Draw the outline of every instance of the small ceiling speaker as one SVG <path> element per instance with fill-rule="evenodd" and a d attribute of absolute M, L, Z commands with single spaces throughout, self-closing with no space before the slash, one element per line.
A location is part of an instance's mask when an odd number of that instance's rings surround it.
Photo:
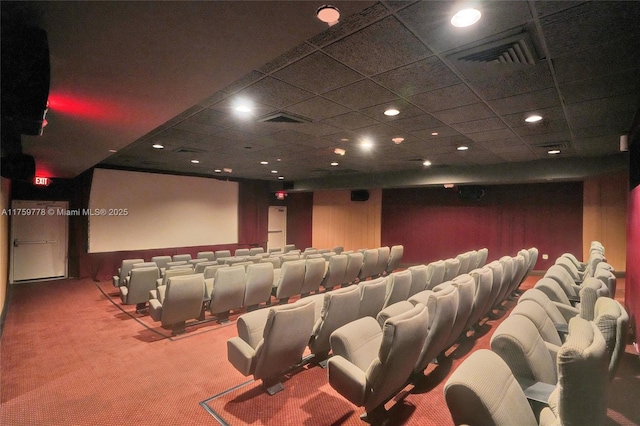
<path fill-rule="evenodd" d="M 620 138 L 620 151 L 622 152 L 626 152 L 629 150 L 628 141 L 628 135 L 621 135 Z"/>

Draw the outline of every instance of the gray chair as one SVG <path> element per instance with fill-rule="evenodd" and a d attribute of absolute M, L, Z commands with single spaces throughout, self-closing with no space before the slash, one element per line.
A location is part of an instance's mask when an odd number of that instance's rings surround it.
<path fill-rule="evenodd" d="M 146 307 L 149 297 L 149 292 L 156 289 L 156 281 L 160 276 L 159 268 L 154 264 L 154 266 L 135 268 L 132 269 L 128 277 L 125 279 L 124 284 L 119 287 L 120 295 L 122 303 L 126 305 L 136 305 L 136 311 L 139 312 Z"/>
<path fill-rule="evenodd" d="M 456 257 L 460 262 L 459 271 L 458 269 L 458 274 L 468 273 L 470 270 L 469 268 L 471 260 L 471 256 L 470 252 L 466 252 L 458 255 Z"/>
<path fill-rule="evenodd" d="M 361 318 L 366 316 L 377 317 L 378 313 L 383 309 L 386 298 L 387 290 L 387 277 L 381 277 L 374 279 L 360 282 L 358 285 L 361 294 L 360 303 L 358 307 L 358 313 L 357 317 Z"/>
<path fill-rule="evenodd" d="M 475 280 L 475 292 L 471 312 L 466 324 L 465 329 L 469 329 L 475 326 L 487 313 L 491 309 L 490 296 L 493 283 L 493 272 L 491 269 L 482 267 L 473 270 L 468 274 Z"/>
<path fill-rule="evenodd" d="M 283 263 L 279 273 L 275 273 L 274 284 L 272 290 L 272 294 L 278 299 L 280 304 L 284 304 L 287 303 L 289 298 L 300 293 L 305 276 L 306 266 L 306 260 L 295 260 Z"/>
<path fill-rule="evenodd" d="M 161 321 L 162 328 L 171 329 L 173 335 L 181 334 L 186 332 L 186 322 L 193 319 L 196 320 L 200 319 L 203 311 L 203 303 L 205 292 L 205 284 L 203 275 L 194 275 L 176 276 L 170 278 L 165 286 L 157 287 L 158 297 L 150 300 L 150 316 L 156 321 Z"/>
<path fill-rule="evenodd" d="M 279 257 L 274 257 L 268 256 L 270 257 L 264 257 L 258 262 L 263 263 L 268 263 L 272 264 L 273 268 L 278 270 L 281 266 L 281 261 Z"/>
<path fill-rule="evenodd" d="M 368 422 L 376 423 L 385 416 L 384 404 L 405 387 L 426 338 L 428 329 L 428 312 L 424 305 L 418 304 L 410 310 L 387 319 L 381 329 L 375 318 L 367 317 L 361 318 L 337 329 L 331 336 L 330 341 L 334 356 L 329 359 L 328 364 L 329 384 L 339 393 L 356 406 L 364 406 L 366 412 L 364 417 Z"/>
<path fill-rule="evenodd" d="M 486 314 L 492 317 L 493 313 L 493 308 L 499 303 L 498 300 L 503 281 L 503 264 L 497 260 L 489 263 L 484 266 L 492 271 L 493 278 L 491 290 Z"/>
<path fill-rule="evenodd" d="M 377 275 L 376 273 L 378 264 L 378 258 L 379 254 L 378 249 L 369 249 L 364 251 L 364 257 L 362 267 L 358 275 L 358 279 L 361 281 L 366 279 L 371 278 Z"/>
<path fill-rule="evenodd" d="M 258 310 L 241 315 L 237 320 L 238 337 L 234 337 L 227 341 L 228 360 L 240 373 L 246 376 L 253 375 L 256 380 L 262 380 L 263 386 L 271 396 L 284 388 L 281 382 L 281 375 L 288 369 L 300 363 L 313 329 L 315 305 L 314 301 L 306 298 L 291 304 L 277 306 Z"/>
<path fill-rule="evenodd" d="M 625 309 L 618 301 L 608 298 L 599 298 L 595 304 L 594 317 L 593 321 L 601 333 L 606 343 L 608 358 L 608 376 L 611 381 L 614 378 L 619 362 L 625 350 L 629 321 L 629 316 Z"/>
<path fill-rule="evenodd" d="M 295 244 L 288 244 L 284 246 L 283 253 L 285 253 L 285 254 L 296 249 L 295 246 Z"/>
<path fill-rule="evenodd" d="M 201 259 L 203 260 L 202 262 L 198 262 L 195 266 L 194 272 L 197 273 L 204 273 L 205 269 L 210 266 L 216 266 L 218 265 L 216 261 L 215 260 L 211 261 L 206 259 Z"/>
<path fill-rule="evenodd" d="M 234 256 L 237 257 L 243 257 L 250 256 L 250 250 L 247 248 L 237 248 L 234 253 Z"/>
<path fill-rule="evenodd" d="M 409 298 L 411 289 L 411 283 L 412 276 L 411 271 L 407 270 L 394 272 L 387 277 L 387 285 L 385 299 L 383 306 L 383 309 L 390 305 L 394 304 L 401 301 L 405 301 Z"/>
<path fill-rule="evenodd" d="M 323 257 L 318 258 L 308 258 L 305 262 L 305 273 L 303 282 L 299 292 L 303 297 L 307 296 L 312 292 L 318 292 L 324 276 L 326 267 L 326 262 Z"/>
<path fill-rule="evenodd" d="M 443 278 L 443 282 L 452 280 L 454 278 L 458 275 L 460 267 L 460 259 L 449 258 L 449 259 L 444 260 L 445 266 L 445 273 Z"/>
<path fill-rule="evenodd" d="M 265 251 L 263 247 L 254 247 L 249 249 L 249 256 L 253 256 L 260 255 L 265 253 Z"/>
<path fill-rule="evenodd" d="M 484 267 L 487 262 L 488 254 L 488 250 L 487 248 L 483 248 L 478 250 L 478 254 L 477 265 L 476 267 Z"/>
<path fill-rule="evenodd" d="M 126 259 L 122 261 L 121 266 L 118 270 L 118 274 L 112 277 L 112 283 L 114 287 L 120 287 L 131 270 L 134 264 L 140 263 L 144 262 L 144 259 L 137 258 L 135 259 Z"/>
<path fill-rule="evenodd" d="M 347 267 L 343 281 L 342 285 L 348 285 L 357 282 L 360 271 L 362 268 L 364 260 L 364 256 L 363 253 L 358 252 L 356 253 L 348 253 L 348 260 Z"/>
<path fill-rule="evenodd" d="M 217 269 L 210 297 L 211 297 L 209 308 L 211 314 L 216 316 L 219 322 L 225 322 L 229 320 L 230 310 L 242 308 L 244 300 L 246 281 L 246 274 L 244 266 L 228 266 L 230 267 Z"/>
<path fill-rule="evenodd" d="M 162 255 L 160 256 L 155 256 L 151 258 L 151 261 L 155 263 L 161 271 L 162 274 L 165 269 L 167 264 L 168 263 L 172 261 L 172 260 L 171 256 L 168 256 Z"/>
<path fill-rule="evenodd" d="M 385 273 L 388 274 L 392 273 L 395 270 L 400 267 L 400 264 L 402 260 L 404 251 L 404 245 L 393 245 L 390 250 L 389 258 L 388 262 L 386 266 Z"/>
<path fill-rule="evenodd" d="M 458 299 L 457 310 L 455 320 L 451 328 L 449 337 L 445 345 L 447 348 L 451 346 L 460 338 L 466 336 L 467 329 L 466 325 L 472 310 L 475 293 L 475 279 L 468 274 L 463 274 L 457 276 L 452 280 L 435 287 L 434 292 L 438 292 L 445 286 L 450 285 L 458 288 Z"/>
<path fill-rule="evenodd" d="M 231 257 L 231 251 L 229 250 L 218 250 L 214 252 L 215 256 L 215 260 L 221 259 L 222 258 Z"/>
<path fill-rule="evenodd" d="M 156 288 L 167 284 L 168 281 L 172 276 L 190 275 L 194 273 L 194 270 L 191 268 L 175 268 L 177 269 L 172 269 L 165 271 L 164 275 L 156 280 Z"/>
<path fill-rule="evenodd" d="M 327 291 L 331 291 L 334 287 L 340 286 L 343 282 L 347 267 L 348 261 L 348 257 L 344 255 L 336 255 L 332 256 L 328 262 L 327 269 L 320 285 Z"/>
<path fill-rule="evenodd" d="M 409 293 L 409 297 L 422 291 L 426 289 L 428 279 L 428 275 L 431 271 L 427 265 L 416 265 L 408 268 L 411 274 L 411 287 Z"/>
<path fill-rule="evenodd" d="M 446 273 L 446 264 L 444 260 L 437 260 L 439 261 L 432 262 L 427 265 L 427 267 L 429 270 L 425 290 L 431 290 L 436 286 L 444 282 L 444 278 Z"/>
<path fill-rule="evenodd" d="M 378 258 L 377 262 L 373 276 L 375 277 L 384 275 L 386 271 L 390 257 L 390 249 L 388 246 L 378 247 Z"/>
<path fill-rule="evenodd" d="M 272 263 L 259 263 L 248 265 L 246 271 L 246 278 L 244 298 L 242 304 L 249 311 L 257 309 L 261 303 L 269 304 L 270 301 L 274 275 L 274 269 Z"/>
<path fill-rule="evenodd" d="M 201 259 L 205 259 L 209 261 L 214 261 L 215 259 L 215 255 L 213 251 L 203 251 L 197 253 L 196 258 Z"/>
<path fill-rule="evenodd" d="M 184 261 L 189 262 L 191 259 L 192 261 L 192 256 L 189 254 L 177 254 L 172 256 L 172 261 L 175 262 Z"/>

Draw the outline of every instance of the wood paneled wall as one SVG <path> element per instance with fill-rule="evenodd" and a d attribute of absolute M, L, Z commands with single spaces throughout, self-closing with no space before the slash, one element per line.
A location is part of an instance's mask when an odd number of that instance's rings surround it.
<path fill-rule="evenodd" d="M 347 190 L 323 191 L 314 192 L 313 199 L 313 217 L 312 224 L 313 228 L 312 245 L 318 248 L 330 248 L 336 246 L 344 246 L 344 250 L 356 250 L 362 248 L 374 248 L 381 246 L 381 219 L 382 189 L 369 190 L 369 199 L 365 201 L 351 201 L 351 191 Z"/>
<path fill-rule="evenodd" d="M 624 172 L 613 175 L 606 175 L 588 179 L 584 182 L 583 227 L 583 259 L 588 258 L 590 242 L 594 240 L 600 241 L 604 245 L 607 261 L 618 271 L 624 271 L 626 267 L 626 235 L 628 188 L 628 174 Z"/>
<path fill-rule="evenodd" d="M 9 224 L 9 215 L 2 215 L 0 218 L 0 317 L 4 314 L 4 310 L 6 298 L 8 281 L 9 248 L 10 233 Z M 10 181 L 0 177 L 0 211 L 10 208 L 9 199 L 9 191 Z"/>

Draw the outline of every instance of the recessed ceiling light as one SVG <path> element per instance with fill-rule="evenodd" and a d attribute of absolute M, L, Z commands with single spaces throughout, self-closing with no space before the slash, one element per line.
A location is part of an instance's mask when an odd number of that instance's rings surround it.
<path fill-rule="evenodd" d="M 190 161 L 192 162 L 190 163 L 199 164 L 200 162 L 201 161 L 194 159 Z"/>
<path fill-rule="evenodd" d="M 242 113 L 249 113 L 253 110 L 247 105 L 239 105 L 235 107 L 235 109 L 236 111 Z"/>
<path fill-rule="evenodd" d="M 529 123 L 533 123 L 538 122 L 542 120 L 542 117 L 539 115 L 531 115 L 526 118 L 525 121 Z"/>
<path fill-rule="evenodd" d="M 340 148 L 335 148 L 334 151 L 335 154 L 343 156 L 347 153 L 346 152 L 344 149 Z"/>
<path fill-rule="evenodd" d="M 272 170 L 271 172 L 272 174 L 276 174 L 279 172 L 276 170 Z"/>
<path fill-rule="evenodd" d="M 232 169 L 230 168 L 223 168 L 223 171 L 227 173 L 231 173 L 232 171 Z"/>
<path fill-rule="evenodd" d="M 481 12 L 476 9 L 470 8 L 458 11 L 451 19 L 451 24 L 456 27 L 466 27 L 470 26 L 474 24 L 479 20 L 481 16 Z"/>
<path fill-rule="evenodd" d="M 335 25 L 338 21 L 340 17 L 340 13 L 337 7 L 330 5 L 323 5 L 317 9 L 316 14 L 318 19 L 326 23 L 330 26 Z"/>
<path fill-rule="evenodd" d="M 223 171 L 219 169 L 215 169 L 214 172 L 216 173 L 220 173 Z"/>
<path fill-rule="evenodd" d="M 276 161 L 280 162 L 282 160 L 279 158 L 278 157 Z"/>
<path fill-rule="evenodd" d="M 159 144 L 153 144 L 152 147 L 156 149 L 163 149 L 164 147 L 163 145 Z"/>
<path fill-rule="evenodd" d="M 469 148 L 470 147 L 462 145 L 464 146 L 458 146 L 457 149 L 459 151 L 465 151 L 469 149 Z"/>
<path fill-rule="evenodd" d="M 337 166 L 340 164 L 337 162 L 331 162 L 330 165 L 333 166 Z"/>
<path fill-rule="evenodd" d="M 436 136 L 440 134 L 437 132 L 432 132 L 431 134 L 432 136 Z"/>
<path fill-rule="evenodd" d="M 559 154 L 561 151 L 557 149 L 552 149 L 554 150 L 550 150 L 549 149 L 548 154 L 552 155 Z"/>
<path fill-rule="evenodd" d="M 269 164 L 268 161 L 261 161 L 260 164 L 264 165 L 268 165 Z"/>
<path fill-rule="evenodd" d="M 424 166 L 430 166 L 432 165 L 431 161 L 427 160 L 426 159 L 423 163 Z"/>
<path fill-rule="evenodd" d="M 114 149 L 109 149 L 108 152 L 112 153 L 116 153 L 118 151 Z"/>
<path fill-rule="evenodd" d="M 404 140 L 404 138 L 402 137 L 394 137 L 396 138 L 392 138 L 392 140 L 395 144 L 399 144 L 403 142 Z"/>
<path fill-rule="evenodd" d="M 284 176 L 278 176 L 279 181 L 280 180 L 284 180 Z"/>
<path fill-rule="evenodd" d="M 399 114 L 400 112 L 399 110 L 392 108 L 391 108 L 384 111 L 384 115 L 389 116 L 395 116 Z"/>
<path fill-rule="evenodd" d="M 363 148 L 368 149 L 372 148 L 373 144 L 372 141 L 366 139 L 361 141 L 360 146 Z"/>
<path fill-rule="evenodd" d="M 347 138 L 342 138 L 341 141 L 343 142 L 347 142 L 350 140 Z"/>
<path fill-rule="evenodd" d="M 444 188 L 445 188 L 449 189 L 454 187 L 454 184 L 444 184 Z"/>

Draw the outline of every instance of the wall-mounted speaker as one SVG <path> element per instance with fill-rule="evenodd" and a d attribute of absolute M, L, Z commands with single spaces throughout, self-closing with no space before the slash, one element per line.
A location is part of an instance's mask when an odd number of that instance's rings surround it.
<path fill-rule="evenodd" d="M 360 202 L 367 201 L 369 198 L 369 192 L 366 190 L 352 190 L 351 193 L 351 201 L 355 201 Z"/>
<path fill-rule="evenodd" d="M 461 186 L 458 191 L 458 197 L 463 200 L 470 201 L 480 201 L 485 194 L 485 190 L 479 186 L 471 186 Z"/>

